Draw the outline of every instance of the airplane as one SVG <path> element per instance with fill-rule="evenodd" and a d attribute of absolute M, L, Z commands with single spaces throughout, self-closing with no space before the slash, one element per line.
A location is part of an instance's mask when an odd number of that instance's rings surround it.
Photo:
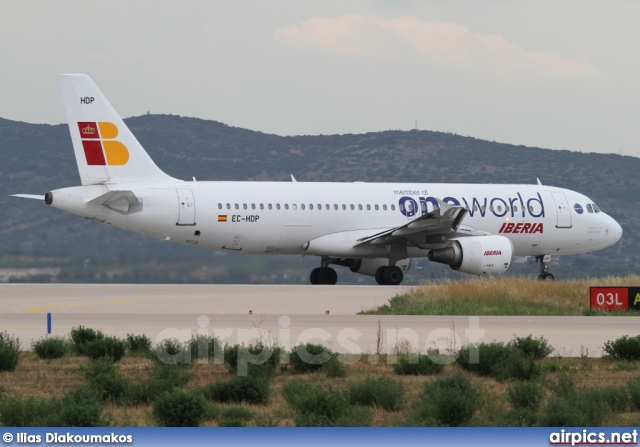
<path fill-rule="evenodd" d="M 320 265 L 310 272 L 310 284 L 337 284 L 337 272 L 331 265 L 347 267 L 354 273 L 372 276 L 379 285 L 400 285 L 414 258 L 424 258 L 463 273 L 492 276 L 506 273 L 515 256 L 534 256 L 540 267 L 539 280 L 555 280 L 548 268 L 551 256 L 592 252 L 615 244 L 622 236 L 621 226 L 587 197 L 575 191 L 540 184 L 478 184 L 297 182 L 292 175 L 290 182 L 204 181 L 185 181 L 174 178 L 160 170 L 91 79 L 83 74 L 61 74 L 58 79 L 82 185 L 49 191 L 45 195 L 17 194 L 13 196 L 41 200 L 48 205 L 92 220 L 168 241 L 214 250 L 237 253 L 312 256 L 319 257 Z"/>

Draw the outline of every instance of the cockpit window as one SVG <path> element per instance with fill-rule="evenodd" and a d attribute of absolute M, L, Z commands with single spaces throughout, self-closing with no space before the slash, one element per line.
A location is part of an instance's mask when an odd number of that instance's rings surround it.
<path fill-rule="evenodd" d="M 587 204 L 586 206 L 588 213 L 593 213 L 592 205 L 591 204 Z"/>
<path fill-rule="evenodd" d="M 596 213 L 600 213 L 601 211 L 596 204 L 592 204 L 593 208 Z"/>

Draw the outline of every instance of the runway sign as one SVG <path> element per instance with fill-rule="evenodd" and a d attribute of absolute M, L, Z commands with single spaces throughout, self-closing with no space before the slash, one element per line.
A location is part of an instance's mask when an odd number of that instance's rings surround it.
<path fill-rule="evenodd" d="M 605 310 L 609 311 L 618 310 L 623 310 L 627 311 L 631 310 L 640 311 L 640 287 L 590 287 L 590 305 L 591 309 Z"/>

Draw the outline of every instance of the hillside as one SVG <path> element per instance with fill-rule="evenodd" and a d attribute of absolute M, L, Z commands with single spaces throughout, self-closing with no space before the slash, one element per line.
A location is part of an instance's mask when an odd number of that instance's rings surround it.
<path fill-rule="evenodd" d="M 358 134 L 281 137 L 229 126 L 218 122 L 170 115 L 146 115 L 125 120 L 160 168 L 176 178 L 206 180 L 288 180 L 291 173 L 300 181 L 349 181 L 509 183 L 534 183 L 538 177 L 545 184 L 577 190 L 592 198 L 601 208 L 619 221 L 625 232 L 622 241 L 615 246 L 593 254 L 562 258 L 562 268 L 566 276 L 594 276 L 633 273 L 638 262 L 640 236 L 634 223 L 639 221 L 640 211 L 635 204 L 640 182 L 636 173 L 640 168 L 640 159 L 628 156 L 550 150 L 497 143 L 452 134 L 428 131 L 387 131 Z M 190 274 L 194 281 L 224 282 L 228 279 L 245 281 L 256 268 L 262 274 L 249 281 L 264 282 L 305 281 L 281 276 L 281 265 L 304 272 L 314 266 L 306 262 L 301 269 L 296 260 L 259 257 L 251 261 L 245 256 L 226 256 L 165 243 L 81 219 L 31 201 L 8 197 L 14 193 L 43 194 L 49 190 L 78 184 L 78 176 L 67 125 L 39 125 L 0 119 L 0 151 L 3 156 L 0 175 L 0 268 L 46 266 L 96 267 L 96 280 L 107 281 L 122 278 L 123 272 L 104 276 L 99 273 L 109 265 L 134 265 L 142 261 L 192 272 L 196 268 L 218 269 L 219 277 L 207 270 L 200 278 Z M 126 281 L 156 281 L 131 272 L 132 267 L 124 267 Z M 252 267 L 237 278 L 228 272 L 238 270 L 233 266 L 248 262 Z M 512 273 L 536 274 L 534 265 Z M 435 272 L 448 272 L 439 265 Z"/>

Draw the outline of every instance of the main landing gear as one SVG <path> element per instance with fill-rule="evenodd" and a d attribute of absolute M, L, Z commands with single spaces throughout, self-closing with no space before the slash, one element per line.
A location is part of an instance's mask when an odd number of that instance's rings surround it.
<path fill-rule="evenodd" d="M 375 278 L 376 282 L 380 285 L 389 285 L 396 286 L 401 284 L 403 280 L 403 272 L 399 267 L 395 266 L 382 266 L 377 269 L 375 274 Z"/>
<path fill-rule="evenodd" d="M 536 260 L 540 265 L 540 273 L 537 280 L 546 281 L 555 281 L 555 276 L 548 271 L 548 264 L 551 258 L 551 255 L 542 255 L 540 256 L 536 256 Z"/>

